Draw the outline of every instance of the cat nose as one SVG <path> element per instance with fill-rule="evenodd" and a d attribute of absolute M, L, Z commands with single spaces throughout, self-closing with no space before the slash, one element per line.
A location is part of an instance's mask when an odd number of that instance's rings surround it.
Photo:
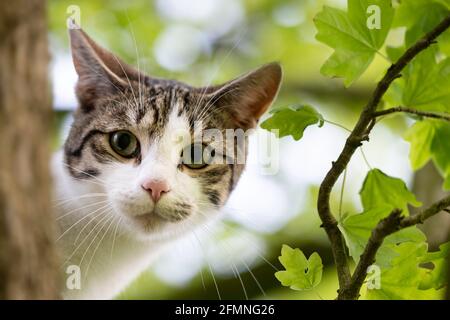
<path fill-rule="evenodd" d="M 163 193 L 166 193 L 170 191 L 170 188 L 168 184 L 165 180 L 153 179 L 149 179 L 142 184 L 142 188 L 148 192 L 152 198 L 155 203 L 159 200 Z"/>

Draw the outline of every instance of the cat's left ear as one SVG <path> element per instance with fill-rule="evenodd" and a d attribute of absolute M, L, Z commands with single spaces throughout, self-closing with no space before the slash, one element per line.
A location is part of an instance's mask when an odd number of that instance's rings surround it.
<path fill-rule="evenodd" d="M 92 39 L 80 28 L 74 28 L 69 30 L 71 48 L 74 66 L 79 77 L 76 87 L 76 94 L 80 102 L 81 107 L 88 110 L 93 108 L 98 100 L 105 97 L 109 97 L 112 94 L 122 90 L 135 82 L 140 84 L 146 77 L 137 70 L 124 62 L 118 57 L 105 49 L 99 45 Z"/>
<path fill-rule="evenodd" d="M 223 85 L 210 89 L 209 98 L 214 102 L 215 108 L 220 108 L 221 112 L 225 112 L 232 123 L 228 124 L 234 128 L 241 128 L 245 130 L 256 127 L 258 120 L 267 110 L 275 99 L 279 90 L 282 78 L 282 69 L 279 63 L 274 62 L 263 66 L 255 70 L 237 78 Z"/>

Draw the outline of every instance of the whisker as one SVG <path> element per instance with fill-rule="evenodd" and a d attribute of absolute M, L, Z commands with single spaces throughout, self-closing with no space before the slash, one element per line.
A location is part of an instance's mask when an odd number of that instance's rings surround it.
<path fill-rule="evenodd" d="M 74 241 L 74 244 L 75 246 L 79 238 L 83 232 L 91 222 L 95 221 L 95 219 L 109 211 L 111 209 L 106 206 L 107 207 L 104 207 L 102 211 L 97 215 L 92 218 L 92 219 L 87 222 L 79 232 L 77 236 Z"/>
<path fill-rule="evenodd" d="M 211 75 L 209 79 L 208 83 L 203 89 L 201 92 L 199 99 L 197 100 L 195 105 L 193 114 L 196 114 L 202 103 L 204 98 L 207 91 L 210 87 L 214 78 L 215 78 L 221 68 L 231 55 L 233 51 L 237 48 L 243 38 L 246 31 L 246 29 L 245 28 L 241 35 L 230 50 L 229 50 L 224 58 L 216 68 L 215 72 L 210 73 Z"/>
<path fill-rule="evenodd" d="M 203 121 L 206 117 L 207 113 L 211 111 L 217 101 L 221 98 L 228 94 L 232 93 L 232 92 L 241 89 L 237 87 L 233 88 L 230 88 L 223 91 L 220 95 L 211 97 L 206 103 L 203 110 L 202 111 L 198 117 L 198 121 Z M 214 114 L 215 114 L 229 106 L 227 105 L 223 105 L 213 110 Z"/>
<path fill-rule="evenodd" d="M 96 185 L 94 186 L 99 186 L 103 188 L 106 188 L 107 186 L 107 184 L 102 182 L 101 183 L 97 181 L 88 179 L 83 179 L 72 176 L 71 178 L 80 182 L 85 183 L 90 183 Z"/>
<path fill-rule="evenodd" d="M 249 266 L 248 265 L 242 258 L 238 258 L 245 267 L 251 276 L 254 280 L 262 294 L 265 296 L 266 296 L 266 294 L 263 288 L 260 283 L 257 279 L 256 277 Z M 225 245 L 228 246 L 225 239 L 223 239 Z"/>
<path fill-rule="evenodd" d="M 104 212 L 105 216 L 98 221 L 98 222 L 91 230 L 87 235 L 75 249 L 72 253 L 66 260 L 64 263 L 65 264 L 69 262 L 78 250 L 89 237 L 95 230 L 98 225 L 106 218 L 110 216 L 108 213 L 109 212 Z M 81 263 L 78 264 L 81 266 Z"/>
<path fill-rule="evenodd" d="M 125 103 L 112 98 L 109 98 L 109 97 L 104 100 L 109 101 L 117 103 L 119 105 L 124 107 L 125 108 L 129 108 L 129 105 L 125 104 Z"/>
<path fill-rule="evenodd" d="M 102 183 L 102 185 L 107 185 L 107 182 L 87 172 L 80 169 L 74 167 L 64 162 L 63 161 L 63 165 L 67 166 L 67 167 L 77 171 L 80 173 L 81 173 L 93 178 L 98 181 Z"/>
<path fill-rule="evenodd" d="M 111 249 L 111 254 L 110 256 L 112 262 L 114 248 L 115 244 L 116 237 L 118 228 L 123 218 L 123 216 L 119 216 L 121 217 L 119 218 L 113 234 L 113 237 Z"/>
<path fill-rule="evenodd" d="M 210 273 L 212 277 L 214 284 L 218 297 L 219 300 L 222 300 L 218 285 L 212 269 L 211 265 L 206 257 L 203 247 L 203 246 L 195 231 L 193 231 L 194 236 L 197 240 L 198 242 L 208 267 Z"/>
<path fill-rule="evenodd" d="M 66 203 L 77 200 L 85 198 L 88 198 L 103 197 L 101 196 L 105 197 L 108 195 L 105 193 L 88 193 L 90 194 L 85 194 L 69 198 L 62 198 L 53 200 L 52 202 L 58 202 L 53 206 L 58 207 L 65 204 Z"/>
<path fill-rule="evenodd" d="M 105 208 L 109 205 L 106 205 L 89 214 L 84 216 L 77 221 L 61 234 L 56 240 L 57 241 L 58 241 L 64 237 L 69 231 L 86 218 L 97 212 L 97 211 Z M 97 216 L 99 216 L 105 212 L 103 210 L 102 213 Z M 75 242 L 74 243 L 75 245 Z"/>
<path fill-rule="evenodd" d="M 229 250 L 225 246 L 225 252 L 226 250 L 229 260 L 230 266 L 235 276 L 239 281 L 243 290 L 244 295 L 246 300 L 249 300 L 248 294 L 244 283 L 242 278 L 237 267 L 231 258 L 232 256 Z M 209 234 L 213 235 L 213 234 L 206 225 L 203 225 L 203 227 Z"/>
<path fill-rule="evenodd" d="M 141 90 L 141 80 L 140 63 L 140 59 L 139 52 L 135 36 L 134 31 L 132 24 L 128 15 L 128 11 L 126 11 L 126 14 L 129 26 L 134 43 L 136 56 L 138 72 L 138 82 L 139 96 L 138 96 L 141 108 L 143 105 L 143 98 Z"/>
<path fill-rule="evenodd" d="M 110 200 L 104 200 L 100 201 L 86 205 L 85 206 L 74 209 L 63 215 L 56 218 L 56 221 L 58 221 L 71 214 L 75 212 L 77 212 L 84 209 L 89 208 L 93 206 L 105 203 L 109 201 Z"/>
<path fill-rule="evenodd" d="M 260 258 L 266 263 L 273 269 L 276 271 L 280 271 L 279 269 L 268 260 L 264 256 L 261 252 L 260 249 L 251 242 L 247 241 L 247 242 L 255 251 L 255 252 L 258 256 Z M 217 222 L 223 227 L 230 231 L 234 231 L 234 229 L 221 220 L 217 220 L 216 222 Z M 199 211 L 198 212 L 206 218 L 209 218 L 203 212 Z M 210 203 L 206 202 L 201 202 L 200 203 L 212 205 Z M 241 234 L 240 237 L 243 237 Z"/>
<path fill-rule="evenodd" d="M 126 78 L 132 93 L 134 101 L 136 106 L 140 106 L 137 99 L 136 100 L 136 95 L 133 87 L 127 73 L 125 71 L 122 64 L 119 60 L 115 55 L 112 55 L 114 59 L 119 65 L 123 72 Z"/>
<path fill-rule="evenodd" d="M 98 243 L 95 248 L 90 259 L 88 263 L 87 268 L 85 272 L 85 278 L 87 278 L 90 266 L 95 256 L 95 255 L 103 240 L 107 234 L 110 228 L 113 224 L 115 220 L 113 220 L 117 217 L 114 215 L 113 214 L 112 219 L 108 220 L 108 221 L 107 223 L 106 221 L 101 230 L 103 230 L 103 228 L 110 220 L 110 222 L 107 228 L 104 232 Z"/>
<path fill-rule="evenodd" d="M 88 64 L 87 63 L 87 67 L 93 72 L 99 76 L 103 79 L 110 83 L 127 101 L 131 106 L 130 100 L 120 88 L 115 84 L 106 76 L 105 75 L 98 72 L 92 67 Z M 117 61 L 117 58 L 113 55 L 116 59 Z"/>

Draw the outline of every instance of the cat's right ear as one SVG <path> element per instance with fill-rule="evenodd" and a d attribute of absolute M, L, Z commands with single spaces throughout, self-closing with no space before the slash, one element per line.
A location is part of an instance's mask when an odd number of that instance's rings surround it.
<path fill-rule="evenodd" d="M 141 81 L 145 77 L 132 67 L 125 63 L 113 54 L 100 46 L 96 43 L 81 29 L 74 28 L 69 30 L 72 55 L 74 66 L 79 77 L 75 91 L 81 107 L 86 110 L 94 108 L 97 100 L 122 90 L 127 86 L 131 85 L 130 81 L 137 80 Z"/>

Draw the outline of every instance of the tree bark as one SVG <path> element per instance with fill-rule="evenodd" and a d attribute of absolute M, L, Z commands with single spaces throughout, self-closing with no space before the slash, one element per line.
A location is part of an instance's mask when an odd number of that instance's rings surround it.
<path fill-rule="evenodd" d="M 51 208 L 50 193 L 49 154 L 49 135 L 52 117 L 47 72 L 49 59 L 46 18 L 46 2 L 42 0 L 14 0 L 0 3 L 0 201 L 0 299 L 52 299 L 58 297 L 58 268 L 54 237 L 54 219 Z"/>

